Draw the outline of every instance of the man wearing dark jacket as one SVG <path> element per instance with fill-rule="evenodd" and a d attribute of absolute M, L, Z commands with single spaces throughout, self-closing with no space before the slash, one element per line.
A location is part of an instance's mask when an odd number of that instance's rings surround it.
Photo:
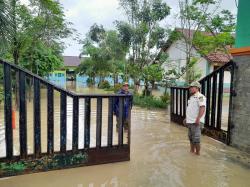
<path fill-rule="evenodd" d="M 132 99 L 133 101 L 132 94 L 129 92 L 128 87 L 129 89 L 129 84 L 126 82 L 125 82 L 122 87 L 123 88 L 116 93 L 118 94 L 122 94 L 130 96 L 131 97 L 126 97 L 124 100 L 123 116 L 124 122 L 124 128 L 127 129 L 128 129 L 129 119 L 128 120 L 129 110 L 132 109 Z M 116 126 L 118 129 L 119 123 L 119 98 L 115 98 L 114 104 L 113 111 L 116 116 L 116 120 L 117 122 Z"/>

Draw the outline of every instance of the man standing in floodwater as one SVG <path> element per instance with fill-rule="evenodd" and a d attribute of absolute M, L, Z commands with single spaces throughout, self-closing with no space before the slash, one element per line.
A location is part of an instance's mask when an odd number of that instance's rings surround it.
<path fill-rule="evenodd" d="M 201 126 L 200 122 L 203 121 L 204 123 L 204 119 L 206 107 L 206 97 L 200 93 L 200 90 L 201 86 L 199 82 L 192 82 L 189 88 L 190 95 L 191 95 L 188 101 L 188 105 L 186 111 L 186 123 L 188 127 L 188 135 L 190 142 L 190 151 L 191 153 L 195 153 L 196 155 L 200 155 L 200 144 L 201 130 Z"/>
<path fill-rule="evenodd" d="M 126 82 L 125 82 L 122 87 L 121 90 L 118 91 L 117 94 L 122 94 L 130 96 L 130 97 L 125 98 L 124 101 L 123 115 L 124 123 L 124 129 L 128 129 L 129 121 L 128 116 L 129 118 L 129 109 L 130 111 L 132 109 L 132 105 L 133 99 L 132 95 L 129 91 L 129 84 Z M 118 130 L 119 122 L 119 98 L 116 98 L 114 102 L 113 111 L 116 116 L 116 120 L 117 122 L 116 126 Z"/>

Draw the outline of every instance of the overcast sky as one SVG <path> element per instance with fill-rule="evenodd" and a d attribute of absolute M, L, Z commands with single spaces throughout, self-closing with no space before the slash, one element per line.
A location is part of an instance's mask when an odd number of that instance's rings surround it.
<path fill-rule="evenodd" d="M 94 23 L 101 24 L 106 28 L 110 29 L 114 27 L 113 22 L 116 20 L 124 20 L 123 12 L 119 7 L 119 0 L 59 0 L 65 10 L 66 19 L 73 23 L 73 27 L 81 34 L 82 39 L 86 33 L 89 29 Z M 164 23 L 166 26 L 171 24 L 175 26 L 176 22 L 174 16 L 178 10 L 178 0 L 164 0 L 171 8 L 171 14 L 168 18 Z M 66 40 L 67 47 L 65 51 L 64 50 L 64 55 L 77 56 L 79 55 L 81 47 L 77 42 L 70 39 Z M 235 0 L 222 0 L 221 7 L 229 10 L 234 14 L 236 14 L 237 10 L 235 3 Z"/>

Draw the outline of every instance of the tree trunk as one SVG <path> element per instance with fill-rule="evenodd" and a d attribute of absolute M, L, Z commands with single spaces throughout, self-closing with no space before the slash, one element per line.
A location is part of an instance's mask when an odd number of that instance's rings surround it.
<path fill-rule="evenodd" d="M 134 93 L 137 94 L 139 90 L 140 84 L 140 80 L 136 79 L 134 79 Z"/>
<path fill-rule="evenodd" d="M 145 84 L 143 94 L 143 96 L 150 96 L 151 94 L 150 90 L 149 89 L 148 81 L 145 80 Z"/>

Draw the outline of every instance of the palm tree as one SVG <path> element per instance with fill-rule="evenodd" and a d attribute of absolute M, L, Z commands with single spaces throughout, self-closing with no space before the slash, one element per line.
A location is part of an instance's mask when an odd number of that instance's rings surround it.
<path fill-rule="evenodd" d="M 0 55 L 2 54 L 3 50 L 7 49 L 6 48 L 7 42 L 11 32 L 11 22 L 10 11 L 10 7 L 6 1 L 4 0 L 0 0 Z"/>
<path fill-rule="evenodd" d="M 11 15 L 10 10 L 9 1 L 4 0 L 0 0 L 0 56 L 3 52 L 3 50 L 6 50 L 6 46 L 8 42 L 7 42 L 10 36 L 12 30 L 11 23 Z"/>

